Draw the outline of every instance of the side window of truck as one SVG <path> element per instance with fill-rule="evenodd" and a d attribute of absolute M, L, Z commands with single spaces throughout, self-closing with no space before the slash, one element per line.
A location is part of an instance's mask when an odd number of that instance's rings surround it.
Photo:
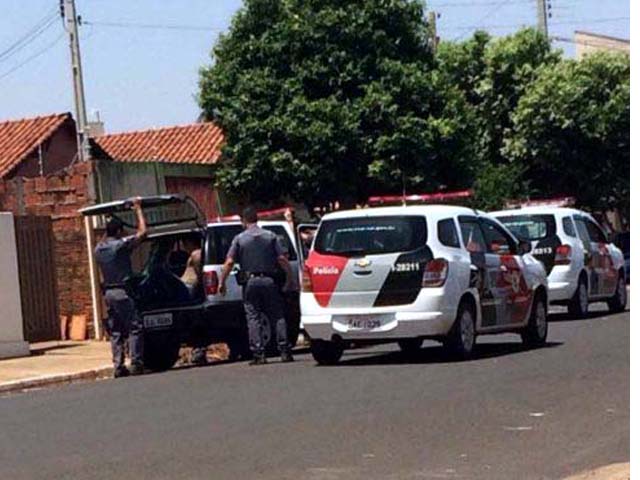
<path fill-rule="evenodd" d="M 567 216 L 562 218 L 562 222 L 563 230 L 565 234 L 571 237 L 576 237 L 576 232 L 571 217 Z"/>
<path fill-rule="evenodd" d="M 444 219 L 437 222 L 438 238 L 441 244 L 448 247 L 460 248 L 460 243 L 455 223 L 453 219 Z"/>

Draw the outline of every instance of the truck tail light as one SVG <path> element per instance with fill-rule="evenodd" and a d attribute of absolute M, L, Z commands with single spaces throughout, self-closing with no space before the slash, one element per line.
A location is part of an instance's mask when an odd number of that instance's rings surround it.
<path fill-rule="evenodd" d="M 203 277 L 205 290 L 206 295 L 215 295 L 218 293 L 219 283 L 218 276 L 215 271 L 208 271 L 204 273 Z"/>
<path fill-rule="evenodd" d="M 557 247 L 555 253 L 554 265 L 566 265 L 570 264 L 571 260 L 571 256 L 572 250 L 570 245 L 563 244 Z"/>
<path fill-rule="evenodd" d="M 304 292 L 311 292 L 312 290 L 312 286 L 310 270 L 308 266 L 304 265 L 302 271 L 302 275 L 301 290 Z"/>
<path fill-rule="evenodd" d="M 422 280 L 422 287 L 441 287 L 445 283 L 448 273 L 448 260 L 441 258 L 431 260 L 426 264 Z"/>

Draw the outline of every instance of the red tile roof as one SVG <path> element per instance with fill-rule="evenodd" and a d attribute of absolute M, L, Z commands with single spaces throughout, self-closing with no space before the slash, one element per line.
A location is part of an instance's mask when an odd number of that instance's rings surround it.
<path fill-rule="evenodd" d="M 17 120 L 13 120 L 0 122 L 0 179 L 8 174 L 22 161 L 26 158 L 41 144 L 46 140 L 68 119 L 72 118 L 70 113 L 64 113 Z"/>
<path fill-rule="evenodd" d="M 214 164 L 220 156 L 220 150 L 224 141 L 224 137 L 221 129 L 213 123 L 208 122 L 196 124 L 106 135 L 94 138 L 94 140 L 104 152 L 115 161 L 128 162 L 155 162 L 197 164 Z"/>

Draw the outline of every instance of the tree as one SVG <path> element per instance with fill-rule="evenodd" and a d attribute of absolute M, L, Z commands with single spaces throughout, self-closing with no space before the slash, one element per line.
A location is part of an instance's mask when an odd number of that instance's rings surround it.
<path fill-rule="evenodd" d="M 624 54 L 596 53 L 580 61 L 568 60 L 548 66 L 540 71 L 536 81 L 521 98 L 512 116 L 514 125 L 505 142 L 503 153 L 512 161 L 517 163 L 531 182 L 531 187 L 546 195 L 574 195 L 579 205 L 599 210 L 618 208 L 628 211 L 629 206 L 630 124 L 630 58 Z"/>
<path fill-rule="evenodd" d="M 234 18 L 229 34 L 222 35 L 213 50 L 214 64 L 201 70 L 199 100 L 204 118 L 219 122 L 225 131 L 227 143 L 216 173 L 216 182 L 222 188 L 254 200 L 269 200 L 289 196 L 311 203 L 326 199 L 363 198 L 374 188 L 431 187 L 444 183 L 462 184 L 469 169 L 465 163 L 475 159 L 470 152 L 470 111 L 461 94 L 435 71 L 435 62 L 428 44 L 428 32 L 421 1 L 414 0 L 245 0 L 245 5 Z"/>

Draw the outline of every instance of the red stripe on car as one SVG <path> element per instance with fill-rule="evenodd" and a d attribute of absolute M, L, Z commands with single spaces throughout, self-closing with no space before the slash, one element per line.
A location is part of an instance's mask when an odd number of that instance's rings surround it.
<path fill-rule="evenodd" d="M 311 281 L 311 288 L 315 298 L 319 305 L 323 307 L 327 307 L 335 290 L 337 284 L 349 260 L 346 256 L 321 255 L 312 250 L 305 264 Z"/>

